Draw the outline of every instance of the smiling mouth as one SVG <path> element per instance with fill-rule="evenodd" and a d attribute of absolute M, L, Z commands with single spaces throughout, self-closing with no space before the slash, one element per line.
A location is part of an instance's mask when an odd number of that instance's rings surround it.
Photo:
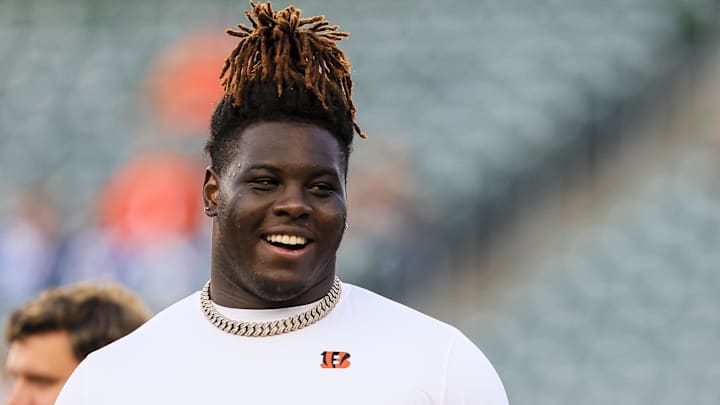
<path fill-rule="evenodd" d="M 302 249 L 309 245 L 310 241 L 305 238 L 306 237 L 292 235 L 282 234 L 272 234 L 264 236 L 265 241 L 274 246 L 285 249 L 294 251 Z"/>

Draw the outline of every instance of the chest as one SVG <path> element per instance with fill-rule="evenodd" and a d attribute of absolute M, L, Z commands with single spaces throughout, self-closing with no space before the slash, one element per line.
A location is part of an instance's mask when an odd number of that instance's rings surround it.
<path fill-rule="evenodd" d="M 383 339 L 317 339 L 313 341 L 278 344 L 261 340 L 226 339 L 212 346 L 189 348 L 182 353 L 167 351 L 148 357 L 149 361 L 143 366 L 145 378 L 127 374 L 122 378 L 131 380 L 127 390 L 138 398 L 156 398 L 146 403 L 162 403 L 265 404 L 377 404 L 410 405 L 439 404 L 442 380 L 442 365 L 439 357 L 401 348 L 396 345 L 383 346 Z"/>

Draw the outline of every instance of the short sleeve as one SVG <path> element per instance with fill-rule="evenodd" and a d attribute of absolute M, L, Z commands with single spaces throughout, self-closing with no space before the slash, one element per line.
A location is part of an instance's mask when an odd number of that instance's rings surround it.
<path fill-rule="evenodd" d="M 79 405 L 86 404 L 86 384 L 88 363 L 88 359 L 84 359 L 78 366 L 71 375 L 63 387 L 54 405 Z"/>
<path fill-rule="evenodd" d="M 502 383 L 496 371 L 484 354 L 466 337 L 458 331 L 458 335 L 449 352 L 448 357 L 445 378 L 444 405 L 508 405 L 508 399 Z"/>

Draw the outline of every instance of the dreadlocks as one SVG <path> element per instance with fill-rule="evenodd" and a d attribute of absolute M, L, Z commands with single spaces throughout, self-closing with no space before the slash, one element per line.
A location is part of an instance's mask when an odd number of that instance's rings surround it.
<path fill-rule="evenodd" d="M 250 124 L 262 121 L 294 121 L 311 123 L 327 129 L 341 142 L 346 160 L 349 155 L 354 133 L 366 138 L 355 120 L 355 107 L 352 101 L 352 81 L 350 75 L 351 66 L 344 53 L 337 47 L 336 42 L 348 37 L 348 33 L 338 31 L 339 26 L 331 25 L 323 16 L 301 19 L 301 9 L 291 6 L 279 11 L 273 11 L 271 3 L 251 3 L 252 13 L 244 11 L 251 25 L 238 24 L 238 30 L 227 29 L 229 35 L 240 38 L 239 43 L 226 60 L 220 76 L 226 93 L 218 105 L 211 121 L 211 133 L 205 148 L 216 170 L 222 171 L 230 155 L 230 145 L 237 135 Z"/>

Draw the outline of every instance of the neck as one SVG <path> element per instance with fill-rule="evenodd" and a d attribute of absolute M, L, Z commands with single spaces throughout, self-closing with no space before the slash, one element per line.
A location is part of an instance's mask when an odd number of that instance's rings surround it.
<path fill-rule="evenodd" d="M 301 285 L 279 282 L 272 280 L 240 276 L 244 270 L 236 266 L 226 265 L 224 260 L 213 251 L 211 262 L 211 276 L 210 297 L 213 302 L 224 307 L 247 309 L 263 309 L 280 308 L 305 305 L 322 299 L 331 289 L 335 278 L 334 262 L 326 264 L 332 269 L 322 272 L 327 275 L 320 278 L 317 282 Z"/>

